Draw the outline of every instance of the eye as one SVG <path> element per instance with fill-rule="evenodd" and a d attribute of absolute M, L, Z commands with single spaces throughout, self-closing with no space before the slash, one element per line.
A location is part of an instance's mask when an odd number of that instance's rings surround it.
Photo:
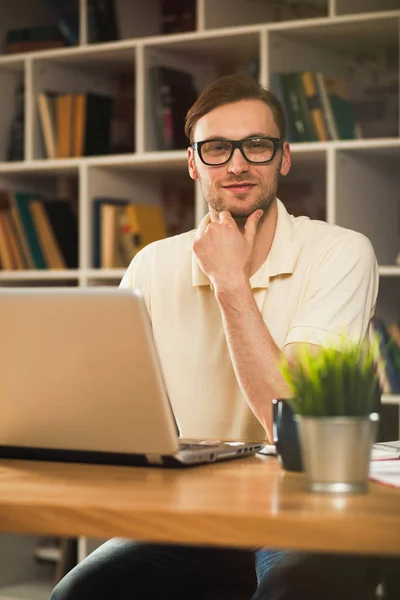
<path fill-rule="evenodd" d="M 246 141 L 244 145 L 246 150 L 252 151 L 255 152 L 262 152 L 266 150 L 270 150 L 273 146 L 272 142 L 270 140 L 260 139 L 254 139 Z"/>
<path fill-rule="evenodd" d="M 214 154 L 217 153 L 229 152 L 231 147 L 230 143 L 228 142 L 221 141 L 215 140 L 217 141 L 210 141 L 203 145 L 202 150 L 204 152 L 209 154 L 210 153 Z"/>

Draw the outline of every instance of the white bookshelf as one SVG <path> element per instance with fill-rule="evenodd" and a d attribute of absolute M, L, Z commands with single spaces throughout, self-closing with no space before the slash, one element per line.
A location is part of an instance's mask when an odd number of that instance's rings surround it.
<path fill-rule="evenodd" d="M 30 580 L 17 583 L 13 585 L 5 586 L 0 589 L 0 600 L 48 600 L 49 597 L 54 586 L 50 580 L 36 580 L 28 581 Z"/>
<path fill-rule="evenodd" d="M 91 260 L 91 207 L 93 198 L 98 194 L 138 198 L 141 202 L 160 203 L 162 182 L 172 181 L 177 185 L 191 185 L 187 171 L 186 150 L 157 151 L 151 113 L 149 67 L 156 64 L 179 67 L 192 73 L 199 90 L 219 75 L 244 67 L 256 57 L 259 61 L 260 82 L 268 86 L 270 73 L 298 70 L 320 70 L 327 74 L 345 74 L 349 63 L 357 53 L 380 52 L 392 48 L 397 58 L 397 71 L 400 45 L 400 0 L 316 0 L 326 16 L 273 22 L 268 3 L 257 0 L 197 0 L 196 30 L 184 33 L 161 35 L 159 0 L 138 3 L 131 0 L 116 0 L 121 40 L 102 43 L 88 43 L 86 0 L 80 0 L 79 46 L 12 55 L 0 55 L 0 188 L 27 190 L 55 194 L 59 177 L 68 176 L 78 192 L 79 228 L 79 268 L 66 271 L 0 271 L 0 285 L 51 285 L 72 282 L 79 286 L 118 285 L 124 271 L 120 269 L 94 269 Z M 397 128 L 393 135 L 379 134 L 367 139 L 292 144 L 292 170 L 287 180 L 295 183 L 310 179 L 313 184 L 313 201 L 322 203 L 328 221 L 363 232 L 371 239 L 378 257 L 381 285 L 377 313 L 387 319 L 398 319 L 400 302 L 400 265 L 395 264 L 400 248 L 400 115 L 397 113 Z M 49 160 L 45 156 L 35 97 L 40 91 L 77 92 L 113 91 L 113 72 L 128 71 L 135 75 L 135 153 L 117 155 Z M 9 28 L 51 23 L 51 17 L 40 0 L 15 0 L 1 5 L 0 40 Z M 18 162 L 5 162 L 7 133 L 13 113 L 15 89 L 23 82 L 25 86 L 25 160 Z M 0 588 L 0 598 L 48 598 L 48 590 L 27 592 L 4 586 Z M 204 214 L 206 206 L 198 185 L 193 185 L 195 226 Z M 91 549 L 89 542 L 83 537 L 79 542 L 79 559 L 83 558 Z M 399 396 L 384 396 L 384 403 L 399 403 Z M 0 553 L 4 544 L 0 535 Z"/>
<path fill-rule="evenodd" d="M 41 538 L 37 536 L 30 536 L 6 534 L 0 534 L 0 554 L 1 558 L 0 581 L 0 600 L 47 600 L 50 594 L 52 587 L 52 580 L 54 571 L 48 564 L 35 562 L 33 556 L 37 545 Z"/>

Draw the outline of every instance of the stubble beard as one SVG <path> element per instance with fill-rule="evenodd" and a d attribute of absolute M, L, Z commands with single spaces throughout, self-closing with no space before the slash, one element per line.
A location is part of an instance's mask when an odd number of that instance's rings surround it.
<path fill-rule="evenodd" d="M 211 185 L 205 183 L 202 177 L 199 176 L 200 185 L 205 199 L 209 206 L 219 213 L 224 210 L 229 211 L 236 223 L 239 229 L 243 231 L 248 217 L 258 209 L 263 209 L 263 214 L 259 222 L 258 227 L 264 221 L 276 197 L 277 192 L 279 171 L 277 170 L 272 181 L 261 190 L 259 195 L 254 200 L 251 206 L 242 211 L 238 208 L 232 209 L 229 200 L 223 199 L 219 194 L 215 192 Z M 237 194 L 236 198 L 245 202 L 247 194 Z M 240 176 L 232 181 L 240 182 Z M 248 181 L 248 177 L 241 179 Z"/>

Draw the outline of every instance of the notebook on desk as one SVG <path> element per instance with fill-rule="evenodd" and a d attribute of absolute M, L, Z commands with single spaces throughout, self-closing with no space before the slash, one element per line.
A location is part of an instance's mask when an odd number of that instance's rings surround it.
<path fill-rule="evenodd" d="M 194 440 L 186 441 L 181 439 L 167 393 L 153 340 L 151 325 L 141 293 L 113 288 L 53 288 L 39 289 L 0 289 L 0 378 L 1 386 L 0 457 L 43 459 L 108 464 L 186 466 L 248 456 L 260 450 L 265 444 L 238 441 Z"/>
<path fill-rule="evenodd" d="M 371 462 L 370 463 L 369 478 L 375 482 L 391 486 L 391 487 L 400 488 L 400 440 L 398 441 L 375 443 L 372 448 Z"/>
<path fill-rule="evenodd" d="M 383 460 L 396 459 L 400 458 L 400 440 L 398 441 L 392 441 L 386 442 L 374 443 L 372 447 L 371 460 Z"/>

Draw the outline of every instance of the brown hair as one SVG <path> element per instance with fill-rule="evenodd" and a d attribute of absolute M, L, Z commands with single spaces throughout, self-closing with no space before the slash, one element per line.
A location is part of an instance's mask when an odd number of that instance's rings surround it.
<path fill-rule="evenodd" d="M 207 87 L 188 111 L 185 121 L 185 133 L 192 144 L 195 125 L 200 118 L 219 106 L 244 100 L 260 100 L 270 107 L 274 117 L 275 122 L 279 129 L 281 139 L 285 139 L 286 133 L 286 119 L 282 105 L 276 96 L 260 84 L 250 75 L 246 73 L 238 73 L 221 77 Z"/>

